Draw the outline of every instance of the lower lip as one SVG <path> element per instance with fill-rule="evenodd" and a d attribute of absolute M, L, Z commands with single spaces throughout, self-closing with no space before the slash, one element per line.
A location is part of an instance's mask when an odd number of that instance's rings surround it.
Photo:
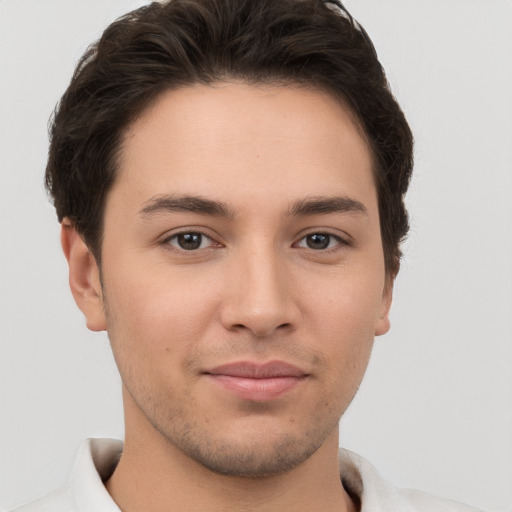
<path fill-rule="evenodd" d="M 297 377 L 289 376 L 266 378 L 248 378 L 225 375 L 217 375 L 209 374 L 208 376 L 215 382 L 228 391 L 242 399 L 262 402 L 274 400 L 289 392 L 297 386 L 306 377 Z"/>

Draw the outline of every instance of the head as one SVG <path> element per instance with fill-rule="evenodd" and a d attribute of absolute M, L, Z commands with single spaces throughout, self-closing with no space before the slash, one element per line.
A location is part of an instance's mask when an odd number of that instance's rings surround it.
<path fill-rule="evenodd" d="M 132 432 L 154 432 L 209 469 L 230 475 L 261 476 L 285 471 L 312 457 L 336 437 L 336 424 L 356 392 L 370 354 L 374 336 L 387 331 L 392 282 L 400 264 L 399 244 L 408 229 L 403 200 L 412 167 L 412 138 L 405 119 L 392 96 L 368 36 L 337 3 L 314 0 L 175 0 L 148 6 L 115 21 L 82 59 L 54 117 L 47 181 L 64 228 L 63 245 L 70 264 L 72 290 L 92 330 L 107 329 L 124 385 L 125 406 Z"/>
<path fill-rule="evenodd" d="M 46 175 L 47 187 L 54 201 L 59 221 L 67 217 L 83 237 L 96 258 L 100 263 L 103 219 L 107 195 L 116 178 L 123 136 L 130 124 L 156 100 L 162 92 L 196 84 L 210 84 L 230 80 L 253 84 L 286 84 L 320 89 L 330 93 L 352 112 L 370 148 L 378 196 L 382 240 L 387 276 L 391 282 L 400 268 L 400 243 L 408 232 L 408 219 L 404 201 L 412 170 L 412 135 L 401 110 L 391 93 L 374 48 L 364 29 L 355 22 L 339 2 L 319 0 L 269 0 L 249 1 L 208 0 L 186 1 L 175 0 L 170 2 L 154 3 L 126 15 L 108 27 L 99 41 L 90 47 L 79 63 L 72 80 L 55 113 L 51 129 L 51 143 Z"/>

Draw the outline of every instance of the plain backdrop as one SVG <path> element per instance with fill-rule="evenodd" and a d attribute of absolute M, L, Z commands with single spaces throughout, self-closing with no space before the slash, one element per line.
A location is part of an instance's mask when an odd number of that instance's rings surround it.
<path fill-rule="evenodd" d="M 361 390 L 342 421 L 341 443 L 371 460 L 385 478 L 398 486 L 413 487 L 491 510 L 509 510 L 512 505 L 512 147 L 512 1 L 506 0 L 352 0 L 345 3 L 372 36 L 394 91 L 411 124 L 416 140 L 416 169 L 408 200 L 413 228 L 405 247 L 405 260 L 395 288 L 391 333 L 378 340 Z M 66 481 L 78 445 L 85 437 L 123 437 L 120 384 L 105 334 L 89 333 L 67 287 L 67 268 L 59 246 L 59 227 L 42 185 L 47 147 L 47 118 L 67 85 L 77 59 L 112 19 L 144 2 L 129 0 L 0 0 L 0 333 L 1 337 L 0 454 L 0 507 L 8 509 L 46 493 Z"/>

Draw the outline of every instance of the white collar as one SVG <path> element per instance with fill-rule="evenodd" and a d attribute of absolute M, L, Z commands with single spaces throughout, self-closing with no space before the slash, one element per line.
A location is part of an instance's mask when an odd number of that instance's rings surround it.
<path fill-rule="evenodd" d="M 433 512 L 479 512 L 475 509 L 452 501 L 435 498 L 422 492 L 397 488 L 385 482 L 370 463 L 358 455 L 345 449 L 340 449 L 340 468 L 341 478 L 348 491 L 359 497 L 362 504 L 361 512 Z M 72 501 L 75 512 L 121 512 L 102 483 L 108 479 L 114 470 L 122 453 L 123 445 L 121 441 L 110 439 L 88 439 L 81 446 L 76 459 L 68 486 L 65 492 L 67 502 Z M 57 499 L 63 499 L 63 491 L 53 495 Z"/>

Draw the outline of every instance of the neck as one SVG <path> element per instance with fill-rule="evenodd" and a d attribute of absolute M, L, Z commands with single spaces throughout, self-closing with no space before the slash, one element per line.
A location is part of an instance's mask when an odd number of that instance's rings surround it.
<path fill-rule="evenodd" d="M 254 512 L 281 511 L 308 512 L 315 510 L 326 512 L 356 512 L 357 508 L 343 487 L 340 479 L 338 457 L 338 428 L 334 429 L 319 449 L 307 460 L 295 468 L 282 474 L 267 477 L 253 478 L 227 476 L 214 473 L 183 453 L 145 421 L 127 421 L 124 451 L 116 470 L 105 486 L 114 500 L 124 512 L 170 512 L 249 511 Z"/>

